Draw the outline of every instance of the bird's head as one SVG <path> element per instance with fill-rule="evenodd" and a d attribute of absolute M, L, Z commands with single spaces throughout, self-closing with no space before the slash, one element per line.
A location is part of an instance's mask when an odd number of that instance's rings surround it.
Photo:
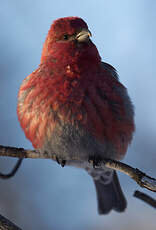
<path fill-rule="evenodd" d="M 66 18 L 62 18 L 55 20 L 51 26 L 49 31 L 45 42 L 43 48 L 41 61 L 43 61 L 47 56 L 54 55 L 58 55 L 62 57 L 65 53 L 67 53 L 73 56 L 77 50 L 85 52 L 85 49 L 92 48 L 94 47 L 97 50 L 96 48 L 90 39 L 91 35 L 91 32 L 90 32 L 86 23 L 84 20 L 78 17 L 64 17 Z"/>
<path fill-rule="evenodd" d="M 53 43 L 58 42 L 65 42 L 63 43 L 72 42 L 88 42 L 91 35 L 91 34 L 86 23 L 80 18 L 76 17 L 68 17 L 64 18 L 61 18 L 56 20 L 52 25 L 49 31 L 49 38 L 51 38 Z"/>

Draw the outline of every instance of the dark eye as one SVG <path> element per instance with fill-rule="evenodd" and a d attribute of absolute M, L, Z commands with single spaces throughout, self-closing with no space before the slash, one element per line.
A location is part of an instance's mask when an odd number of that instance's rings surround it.
<path fill-rule="evenodd" d="M 69 37 L 68 34 L 64 34 L 63 38 L 64 40 L 68 40 Z"/>

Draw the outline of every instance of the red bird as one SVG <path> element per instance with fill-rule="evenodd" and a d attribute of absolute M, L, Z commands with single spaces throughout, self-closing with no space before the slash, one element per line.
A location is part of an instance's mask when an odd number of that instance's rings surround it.
<path fill-rule="evenodd" d="M 49 155 L 55 153 L 59 162 L 64 164 L 67 157 L 74 157 L 83 160 L 93 159 L 95 163 L 102 158 L 109 158 L 119 160 L 123 158 L 127 150 L 128 145 L 131 141 L 134 130 L 134 113 L 132 104 L 125 87 L 120 83 L 115 69 L 110 65 L 101 61 L 97 48 L 90 39 L 91 35 L 87 25 L 81 18 L 75 17 L 68 17 L 55 20 L 49 31 L 43 47 L 41 62 L 38 68 L 24 80 L 19 90 L 17 111 L 19 120 L 27 138 L 30 140 L 35 148 Z M 108 169 L 102 170 L 91 167 L 85 168 L 93 178 L 97 192 L 98 208 L 100 214 L 105 214 L 113 209 L 119 212 L 125 211 L 126 205 L 126 201 L 123 194 L 115 171 Z"/>

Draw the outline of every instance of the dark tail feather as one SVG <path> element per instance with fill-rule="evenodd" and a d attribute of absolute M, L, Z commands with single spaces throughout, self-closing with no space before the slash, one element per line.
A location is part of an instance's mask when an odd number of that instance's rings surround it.
<path fill-rule="evenodd" d="M 114 171 L 113 179 L 111 183 L 107 184 L 101 183 L 100 180 L 94 180 L 95 185 L 97 194 L 98 206 L 98 210 L 99 214 L 105 214 L 109 213 L 113 208 L 115 211 L 122 212 L 124 211 L 127 205 L 127 203 L 123 193 L 121 189 L 120 185 L 116 172 Z"/>

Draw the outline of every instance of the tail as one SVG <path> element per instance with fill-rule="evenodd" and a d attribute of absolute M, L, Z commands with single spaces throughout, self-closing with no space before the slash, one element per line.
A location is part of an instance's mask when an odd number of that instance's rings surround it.
<path fill-rule="evenodd" d="M 127 203 L 123 193 L 121 189 L 120 184 L 116 173 L 114 170 L 113 174 L 112 179 L 110 183 L 106 184 L 102 181 L 102 176 L 100 177 L 101 179 L 99 180 L 95 180 L 94 178 L 95 187 L 96 187 L 98 206 L 98 210 L 99 214 L 106 214 L 110 212 L 113 209 L 118 212 L 123 212 L 125 209 L 127 205 Z"/>

